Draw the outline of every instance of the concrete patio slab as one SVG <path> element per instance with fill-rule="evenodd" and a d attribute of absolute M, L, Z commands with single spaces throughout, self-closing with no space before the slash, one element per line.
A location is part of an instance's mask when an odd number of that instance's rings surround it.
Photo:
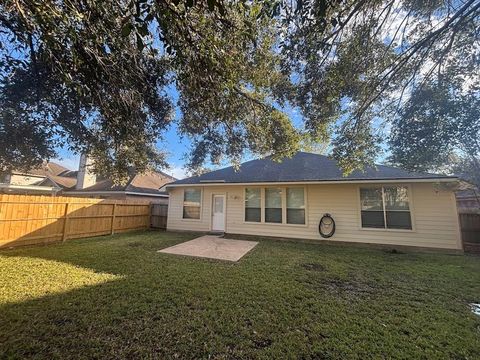
<path fill-rule="evenodd" d="M 231 261 L 238 261 L 248 252 L 256 246 L 259 242 L 240 240 L 232 240 L 210 235 L 206 235 L 183 243 L 160 250 L 157 252 L 172 254 L 199 257 L 217 259 Z"/>

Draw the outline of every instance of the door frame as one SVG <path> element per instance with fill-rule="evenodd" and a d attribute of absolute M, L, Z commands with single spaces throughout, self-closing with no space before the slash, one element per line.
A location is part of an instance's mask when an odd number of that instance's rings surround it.
<path fill-rule="evenodd" d="M 226 212 L 227 204 L 227 197 L 226 193 L 214 193 L 212 194 L 210 210 L 211 214 L 210 229 L 210 231 L 221 231 L 226 232 L 226 221 L 227 216 Z M 222 230 L 218 230 L 213 228 L 214 210 L 214 200 L 215 196 L 219 196 L 223 197 L 223 224 L 224 229 Z"/>

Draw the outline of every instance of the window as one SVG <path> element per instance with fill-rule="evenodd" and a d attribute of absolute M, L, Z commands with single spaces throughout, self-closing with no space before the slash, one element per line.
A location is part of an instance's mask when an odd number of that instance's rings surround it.
<path fill-rule="evenodd" d="M 282 190 L 279 188 L 265 188 L 265 222 L 276 223 L 282 223 Z"/>
<path fill-rule="evenodd" d="M 201 194 L 201 190 L 199 189 L 188 188 L 184 190 L 183 214 L 183 219 L 200 219 L 200 210 Z"/>
<path fill-rule="evenodd" d="M 304 189 L 302 188 L 286 188 L 287 223 L 290 224 L 305 224 L 305 212 Z"/>
<path fill-rule="evenodd" d="M 411 219 L 409 206 L 408 195 L 408 191 L 406 187 L 384 187 L 385 207 L 387 228 L 402 229 L 412 229 Z"/>
<path fill-rule="evenodd" d="M 411 217 L 410 213 L 407 187 L 401 186 L 384 186 L 386 187 L 364 188 L 360 188 L 361 206 L 361 217 L 362 227 L 369 228 L 407 229 L 412 229 Z"/>
<path fill-rule="evenodd" d="M 306 225 L 306 220 L 305 192 L 304 187 L 296 186 L 294 187 L 273 187 L 261 188 L 259 187 L 245 188 L 245 222 L 271 223 L 279 224 Z"/>
<path fill-rule="evenodd" d="M 261 222 L 261 188 L 245 188 L 245 221 L 254 222 Z"/>
<path fill-rule="evenodd" d="M 361 200 L 361 211 L 362 227 L 375 228 L 385 228 L 383 205 L 382 194 L 382 188 L 360 188 Z"/>

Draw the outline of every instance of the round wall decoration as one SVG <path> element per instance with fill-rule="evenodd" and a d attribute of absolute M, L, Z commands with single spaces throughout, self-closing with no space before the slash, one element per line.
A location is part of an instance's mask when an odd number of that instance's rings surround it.
<path fill-rule="evenodd" d="M 327 213 L 328 214 L 324 214 L 320 221 L 319 225 L 319 229 L 320 235 L 324 238 L 330 238 L 335 232 L 335 222 L 331 215 Z"/>

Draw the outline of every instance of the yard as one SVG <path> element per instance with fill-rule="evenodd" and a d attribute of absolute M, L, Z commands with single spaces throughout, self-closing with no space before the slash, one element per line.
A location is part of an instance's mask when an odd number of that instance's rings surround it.
<path fill-rule="evenodd" d="M 261 243 L 237 263 L 233 263 L 156 253 L 159 249 L 194 238 L 194 234 L 139 232 L 112 236 L 70 241 L 65 244 L 0 251 L 0 358 L 141 358 L 445 358 L 468 359 L 480 358 L 480 317 L 471 312 L 468 303 L 480 302 L 480 257 L 435 254 L 401 253 L 353 245 L 312 244 L 258 239 Z"/>

